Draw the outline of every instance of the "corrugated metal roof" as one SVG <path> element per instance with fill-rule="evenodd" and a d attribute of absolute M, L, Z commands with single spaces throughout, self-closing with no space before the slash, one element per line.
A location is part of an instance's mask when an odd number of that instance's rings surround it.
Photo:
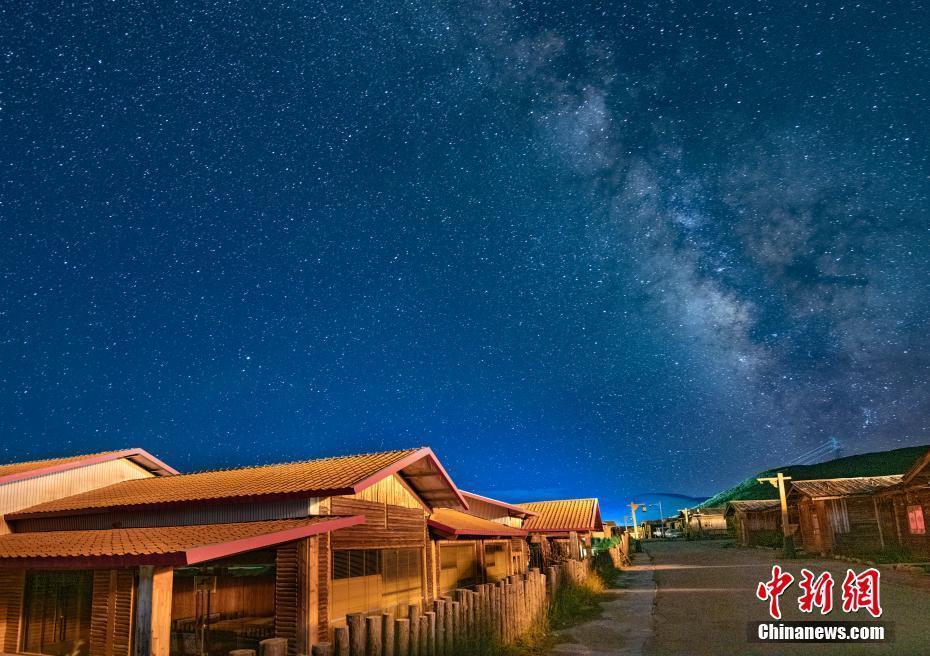
<path fill-rule="evenodd" d="M 462 495 L 467 499 L 473 499 L 487 503 L 501 508 L 508 511 L 509 514 L 520 517 L 526 517 L 535 514 L 528 510 L 519 506 L 488 497 L 469 492 L 463 490 Z"/>
<path fill-rule="evenodd" d="M 31 461 L 9 463 L 0 465 L 0 484 L 45 475 L 115 459 L 126 458 L 156 474 L 161 475 L 177 474 L 178 472 L 144 450 L 139 448 L 102 452 Z"/>
<path fill-rule="evenodd" d="M 528 532 L 451 509 L 439 509 L 431 514 L 428 523 L 430 527 L 444 537 L 472 536 L 481 537 L 525 537 Z"/>
<path fill-rule="evenodd" d="M 63 515 L 122 507 L 150 507 L 169 504 L 288 495 L 329 496 L 356 493 L 396 471 L 407 468 L 417 469 L 417 477 L 409 483 L 427 502 L 436 507 L 448 506 L 468 508 L 466 503 L 429 448 L 420 448 L 234 469 L 210 471 L 159 478 L 151 478 L 127 481 L 24 509 L 7 517 L 13 519 L 52 514 Z"/>
<path fill-rule="evenodd" d="M 815 498 L 870 494 L 901 482 L 903 477 L 899 475 L 885 476 L 823 479 L 792 481 L 792 488 L 790 494 L 801 494 Z"/>
<path fill-rule="evenodd" d="M 595 498 L 532 502 L 518 505 L 537 514 L 524 522 L 524 528 L 530 532 L 589 531 L 598 531 L 603 530 L 603 524 L 601 520 L 598 502 Z"/>
<path fill-rule="evenodd" d="M 166 562 L 177 564 L 191 564 L 266 547 L 365 522 L 363 517 L 314 516 L 300 519 L 221 524 L 119 529 L 15 533 L 0 535 L 0 564 L 22 566 L 23 561 L 60 560 L 77 560 L 83 563 L 98 561 L 127 564 L 131 563 Z"/>

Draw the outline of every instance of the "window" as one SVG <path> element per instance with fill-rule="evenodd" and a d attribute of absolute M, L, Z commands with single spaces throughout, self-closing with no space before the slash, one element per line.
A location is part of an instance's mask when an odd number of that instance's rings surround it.
<path fill-rule="evenodd" d="M 92 571 L 80 571 L 40 572 L 27 572 L 25 592 L 23 651 L 42 654 L 87 654 L 90 630 L 92 591 Z"/>
<path fill-rule="evenodd" d="M 907 508 L 908 515 L 909 533 L 917 535 L 921 535 L 925 534 L 925 526 L 922 506 L 918 505 L 912 505 Z"/>
<path fill-rule="evenodd" d="M 505 578 L 508 574 L 507 567 L 507 555 L 504 543 L 493 543 L 484 545 L 484 552 L 485 556 L 484 561 L 486 580 L 489 582 L 498 582 Z"/>
<path fill-rule="evenodd" d="M 455 589 L 471 586 L 477 583 L 477 567 L 475 543 L 468 542 L 460 544 L 448 544 L 440 545 L 440 560 L 441 564 L 440 577 L 440 589 L 443 595 Z"/>
<path fill-rule="evenodd" d="M 400 616 L 405 613 L 407 605 L 420 602 L 422 597 L 422 567 L 421 550 L 414 548 L 402 549 L 336 550 L 332 556 L 332 622 L 337 623 L 343 622 L 347 614 L 387 609 L 393 609 Z"/>

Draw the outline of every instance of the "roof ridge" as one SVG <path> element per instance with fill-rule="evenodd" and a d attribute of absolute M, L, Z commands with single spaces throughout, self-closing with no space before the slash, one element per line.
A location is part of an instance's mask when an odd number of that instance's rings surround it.
<path fill-rule="evenodd" d="M 373 456 L 390 454 L 411 453 L 427 448 L 422 446 L 403 449 L 399 449 L 342 455 L 330 456 L 319 458 L 311 458 L 300 460 L 284 461 L 269 463 L 248 465 L 237 467 L 229 467 L 210 469 L 205 469 L 182 473 L 175 476 L 172 478 L 179 478 L 201 474 L 255 470 L 290 465 L 296 465 L 330 461 L 352 458 L 361 458 Z"/>

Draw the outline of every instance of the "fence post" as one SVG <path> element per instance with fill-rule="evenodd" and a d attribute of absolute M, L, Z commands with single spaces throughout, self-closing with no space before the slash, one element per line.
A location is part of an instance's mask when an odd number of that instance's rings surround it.
<path fill-rule="evenodd" d="M 397 656 L 407 656 L 409 653 L 410 639 L 410 620 L 406 618 L 395 619 L 396 651 Z"/>
<path fill-rule="evenodd" d="M 287 656 L 287 638 L 269 638 L 259 641 L 259 652 L 260 656 Z"/>
<path fill-rule="evenodd" d="M 432 611 L 428 611 L 424 616 L 427 626 L 425 653 L 421 656 L 437 656 L 436 644 L 437 616 L 436 612 Z"/>
<path fill-rule="evenodd" d="M 443 596 L 444 603 L 444 653 L 448 656 L 452 656 L 454 648 L 454 621 L 455 609 L 451 597 Z"/>
<path fill-rule="evenodd" d="M 445 656 L 445 619 L 444 615 L 445 605 L 445 600 L 434 600 L 435 621 L 435 625 L 433 633 L 434 649 L 436 656 Z"/>
<path fill-rule="evenodd" d="M 418 648 L 415 653 L 411 649 L 411 656 L 432 656 L 429 652 L 428 648 L 429 642 L 429 619 L 427 613 L 418 618 Z"/>
<path fill-rule="evenodd" d="M 311 652 L 312 656 L 331 656 L 332 652 L 331 644 L 326 642 L 311 646 Z"/>
<path fill-rule="evenodd" d="M 408 607 L 408 616 L 410 623 L 410 645 L 409 650 L 410 656 L 419 656 L 420 648 L 420 617 L 419 606 L 416 604 L 410 604 Z M 396 654 L 396 656 L 407 656 L 407 654 Z"/>
<path fill-rule="evenodd" d="M 382 616 L 370 616 L 366 618 L 367 633 L 366 646 L 366 656 L 382 656 Z"/>
<path fill-rule="evenodd" d="M 394 632 L 395 628 L 393 612 L 387 611 L 382 614 L 382 656 L 394 656 Z M 406 654 L 397 656 L 408 656 Z"/>
<path fill-rule="evenodd" d="M 365 656 L 365 647 L 366 643 L 365 632 L 365 619 L 363 614 L 359 613 L 354 613 L 347 616 L 347 622 L 349 634 L 349 642 L 350 656 Z"/>
<path fill-rule="evenodd" d="M 350 656 L 350 652 L 349 629 L 346 627 L 336 627 L 334 630 L 334 656 Z"/>

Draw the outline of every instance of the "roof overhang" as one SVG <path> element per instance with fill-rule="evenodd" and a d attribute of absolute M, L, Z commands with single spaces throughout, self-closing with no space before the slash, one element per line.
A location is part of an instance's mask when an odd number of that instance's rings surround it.
<path fill-rule="evenodd" d="M 355 484 L 349 494 L 356 494 L 370 487 L 396 473 L 429 508 L 437 508 L 468 509 L 468 502 L 429 447 L 423 447 Z"/>

